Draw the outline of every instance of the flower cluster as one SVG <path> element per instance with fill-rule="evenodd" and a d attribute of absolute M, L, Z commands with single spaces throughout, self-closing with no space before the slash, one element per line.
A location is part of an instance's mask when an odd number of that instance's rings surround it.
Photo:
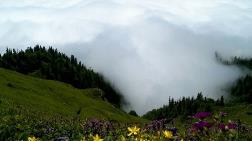
<path fill-rule="evenodd" d="M 228 120 L 228 122 L 225 122 L 225 117 L 227 117 L 227 113 L 223 112 L 221 112 L 218 114 L 214 116 L 212 116 L 212 114 L 208 112 L 199 112 L 192 116 L 194 118 L 195 122 L 192 123 L 187 130 L 185 137 L 186 140 L 231 140 L 229 139 L 236 140 L 242 137 L 241 133 L 249 134 L 248 130 L 243 130 L 243 131 L 240 129 L 247 129 L 241 123 Z"/>
<path fill-rule="evenodd" d="M 212 115 L 211 114 L 210 112 L 200 112 L 196 113 L 193 117 L 194 117 L 198 119 L 202 120 Z"/>
<path fill-rule="evenodd" d="M 177 125 L 175 120 L 170 120 L 164 119 L 151 121 L 147 123 L 126 123 L 96 119 L 80 120 L 64 120 L 58 116 L 57 119 L 50 119 L 51 122 L 43 122 L 43 120 L 34 121 L 30 119 L 26 119 L 19 116 L 12 118 L 6 117 L 1 120 L 0 125 L 8 129 L 8 133 L 15 137 L 21 137 L 19 138 L 12 138 L 9 140 L 40 141 L 48 140 L 59 141 L 68 141 L 72 140 L 81 141 L 185 141 L 218 140 L 235 140 L 239 139 L 248 140 L 252 140 L 252 131 L 250 127 L 238 120 L 236 121 L 232 121 L 228 119 L 227 113 L 221 111 L 219 114 L 215 114 L 207 112 L 200 112 L 191 116 L 190 123 L 179 122 L 184 124 L 183 126 L 174 127 Z M 22 131 L 26 131 L 27 136 L 24 134 L 16 134 Z M 21 126 L 22 122 L 25 122 L 26 126 Z M 12 123 L 17 126 L 10 125 L 9 123 Z M 9 127 L 17 127 L 15 128 L 8 128 Z"/>
<path fill-rule="evenodd" d="M 105 136 L 107 136 L 110 132 L 110 134 L 114 134 L 114 132 L 113 132 L 115 128 L 112 122 L 100 120 L 98 119 L 93 119 L 95 118 L 88 120 L 84 123 L 82 127 L 83 127 L 85 137 L 86 136 L 92 134 L 97 134 L 104 137 Z"/>
<path fill-rule="evenodd" d="M 147 124 L 145 128 L 147 128 L 145 129 L 151 132 L 155 132 L 160 131 L 164 129 L 165 129 L 166 122 L 167 123 L 169 122 L 165 119 L 160 119 L 162 120 L 154 120 L 152 121 L 148 124 Z"/>

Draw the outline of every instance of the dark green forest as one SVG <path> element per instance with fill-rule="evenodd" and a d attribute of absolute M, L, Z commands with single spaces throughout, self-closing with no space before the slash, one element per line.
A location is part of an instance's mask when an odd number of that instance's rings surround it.
<path fill-rule="evenodd" d="M 123 98 L 117 90 L 100 74 L 86 67 L 82 62 L 78 61 L 72 54 L 70 58 L 66 55 L 51 47 L 48 48 L 37 45 L 33 48 L 29 47 L 25 50 L 20 50 L 20 51 L 13 49 L 6 49 L 6 52 L 0 56 L 0 67 L 16 71 L 25 74 L 27 74 L 46 79 L 61 81 L 67 83 L 68 83 L 77 88 L 83 89 L 88 88 L 99 88 L 104 91 L 104 98 L 106 99 L 116 107 L 120 107 L 122 102 L 123 102 Z"/>
<path fill-rule="evenodd" d="M 249 75 L 244 76 L 246 77 L 242 77 L 238 79 L 235 85 L 231 88 L 230 92 L 233 97 L 234 95 L 234 100 L 238 102 L 243 102 L 252 103 L 252 77 Z"/>
<path fill-rule="evenodd" d="M 197 97 L 196 98 L 192 97 L 183 97 L 180 99 L 175 101 L 173 98 L 169 99 L 169 100 L 168 104 L 163 106 L 163 107 L 156 109 L 151 110 L 153 111 L 148 112 L 144 115 L 143 116 L 144 118 L 152 120 L 161 119 L 171 119 L 179 117 L 182 117 L 182 119 L 185 119 L 187 116 L 192 115 L 200 111 L 203 111 L 212 112 L 214 106 L 224 106 L 224 98 L 222 95 L 220 99 L 216 100 L 210 98 L 204 97 L 203 97 L 202 93 L 198 93 Z"/>
<path fill-rule="evenodd" d="M 231 66 L 236 66 L 240 68 L 243 71 L 245 75 L 236 80 L 235 84 L 232 86 L 231 87 L 229 91 L 230 91 L 230 97 L 232 97 L 232 101 L 235 102 L 239 102 L 252 103 L 252 64 L 252 58 L 236 57 L 234 57 L 229 60 L 223 59 L 221 55 L 216 52 L 215 55 L 216 58 L 218 62 L 224 65 Z"/>
<path fill-rule="evenodd" d="M 246 58 L 234 57 L 231 62 L 230 65 L 236 65 L 243 69 L 248 69 L 248 74 L 243 77 L 239 78 L 236 82 L 235 84 L 230 90 L 231 95 L 234 96 L 234 100 L 238 102 L 241 102 L 252 103 L 252 78 L 251 74 L 252 64 L 252 59 L 250 58 Z"/>

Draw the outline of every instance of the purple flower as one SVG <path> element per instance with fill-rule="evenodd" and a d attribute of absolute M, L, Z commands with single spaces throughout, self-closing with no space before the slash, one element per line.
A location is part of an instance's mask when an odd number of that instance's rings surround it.
<path fill-rule="evenodd" d="M 234 123 L 228 123 L 227 127 L 228 125 L 228 129 L 234 129 L 238 126 Z"/>
<path fill-rule="evenodd" d="M 175 134 L 176 136 L 178 129 L 174 127 L 172 128 L 168 128 L 167 130 L 172 132 L 174 136 Z"/>
<path fill-rule="evenodd" d="M 203 119 L 212 115 L 211 114 L 210 112 L 199 112 L 195 114 L 194 117 L 194 118 Z"/>
<path fill-rule="evenodd" d="M 111 128 L 112 130 L 112 124 L 110 122 L 106 122 L 102 120 L 95 119 L 91 119 L 87 121 L 86 122 L 83 126 L 84 131 L 84 135 L 86 135 L 86 136 L 90 134 L 91 133 L 96 134 L 100 134 L 98 135 L 104 136 L 108 133 Z"/>
<path fill-rule="evenodd" d="M 225 129 L 225 124 L 224 123 L 220 123 L 218 126 L 219 129 Z"/>
<path fill-rule="evenodd" d="M 212 126 L 209 122 L 204 121 L 201 121 L 197 122 L 193 124 L 193 128 L 198 130 L 199 129 L 203 129 L 204 127 L 209 128 Z"/>
<path fill-rule="evenodd" d="M 159 120 L 155 120 L 148 124 L 148 126 L 147 124 L 145 128 L 150 131 L 153 132 L 159 131 L 164 129 L 165 127 L 165 125 L 167 121 L 166 119 L 163 119 Z"/>

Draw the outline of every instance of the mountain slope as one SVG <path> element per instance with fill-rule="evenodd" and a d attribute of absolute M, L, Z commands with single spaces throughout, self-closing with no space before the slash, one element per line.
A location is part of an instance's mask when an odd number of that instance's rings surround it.
<path fill-rule="evenodd" d="M 33 48 L 29 47 L 23 51 L 24 50 L 7 49 L 5 53 L 0 56 L 0 67 L 12 70 L 19 72 L 23 74 L 29 74 L 37 77 L 51 80 L 55 80 L 63 82 L 70 84 L 76 88 L 82 89 L 91 88 L 98 88 L 104 91 L 104 97 L 111 103 L 120 109 L 122 103 L 124 102 L 122 95 L 114 88 L 112 84 L 103 77 L 103 75 L 94 71 L 90 68 L 87 68 L 83 63 L 78 61 L 72 54 L 70 57 L 63 53 L 59 52 L 51 47 L 48 48 L 37 45 Z"/>
<path fill-rule="evenodd" d="M 80 90 L 73 87 L 71 85 L 60 82 L 49 80 L 45 80 L 25 75 L 12 71 L 0 68 L 0 110 L 11 108 L 16 108 L 23 109 L 28 112 L 33 112 L 38 113 L 42 116 L 46 114 L 52 116 L 60 115 L 61 116 L 72 117 L 78 115 L 82 119 L 86 118 L 93 117 L 112 120 L 123 121 L 134 121 L 138 119 L 129 115 L 117 108 L 116 108 L 102 98 L 102 91 L 97 88 Z"/>

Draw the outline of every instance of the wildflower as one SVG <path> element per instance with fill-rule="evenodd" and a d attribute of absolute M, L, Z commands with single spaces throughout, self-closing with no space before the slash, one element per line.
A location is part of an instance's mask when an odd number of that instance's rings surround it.
<path fill-rule="evenodd" d="M 165 130 L 164 132 L 163 130 L 163 133 L 166 139 L 167 138 L 172 138 L 173 135 L 171 131 L 169 131 Z"/>
<path fill-rule="evenodd" d="M 159 120 L 155 120 L 148 124 L 146 128 L 150 131 L 153 132 L 159 131 L 164 129 L 165 127 L 165 123 L 168 121 L 166 119 L 163 119 Z"/>
<path fill-rule="evenodd" d="M 93 137 L 93 141 L 102 141 L 104 140 L 100 138 L 98 134 L 97 134 Z"/>
<path fill-rule="evenodd" d="M 35 137 L 28 137 L 28 141 L 38 141 L 40 140 Z"/>
<path fill-rule="evenodd" d="M 228 125 L 228 129 L 234 129 L 238 126 L 234 123 L 230 123 L 232 122 L 228 123 L 227 127 Z"/>
<path fill-rule="evenodd" d="M 203 119 L 210 116 L 212 114 L 209 112 L 199 112 L 197 113 L 193 116 L 194 118 Z"/>
<path fill-rule="evenodd" d="M 224 123 L 220 123 L 218 126 L 219 129 L 225 129 L 225 124 Z"/>
<path fill-rule="evenodd" d="M 178 129 L 174 127 L 172 128 L 167 129 L 173 133 L 174 136 L 177 132 L 178 130 Z"/>
<path fill-rule="evenodd" d="M 197 122 L 193 124 L 193 128 L 197 130 L 199 129 L 203 129 L 204 127 L 209 128 L 212 126 L 211 124 L 205 121 L 201 121 Z"/>
<path fill-rule="evenodd" d="M 103 135 L 104 132 L 102 130 L 105 126 L 105 122 L 101 120 L 95 119 L 91 119 L 87 121 L 84 125 L 84 135 L 89 135 L 90 133 L 94 133 L 99 135 Z M 91 128 L 91 132 L 90 130 Z"/>
<path fill-rule="evenodd" d="M 227 131 L 229 129 L 227 125 L 226 124 L 225 128 Z"/>
<path fill-rule="evenodd" d="M 127 135 L 130 136 L 133 134 L 133 135 L 137 135 L 140 130 L 140 128 L 137 128 L 136 126 L 131 128 L 129 127 L 128 126 L 128 131 L 131 132 Z"/>

